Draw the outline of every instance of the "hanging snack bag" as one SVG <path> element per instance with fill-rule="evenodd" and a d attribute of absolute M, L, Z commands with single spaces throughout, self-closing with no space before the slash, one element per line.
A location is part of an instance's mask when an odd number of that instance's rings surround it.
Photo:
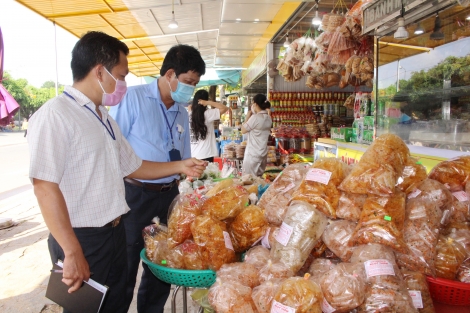
<path fill-rule="evenodd" d="M 255 246 L 248 250 L 245 255 L 244 262 L 251 264 L 256 267 L 258 271 L 259 270 L 265 266 L 266 266 L 270 256 L 270 251 L 266 248 L 260 245 L 259 246 Z"/>
<path fill-rule="evenodd" d="M 252 298 L 255 305 L 259 313 L 270 313 L 273 300 L 279 286 L 283 279 L 273 279 L 264 282 L 260 285 L 252 289 Z"/>
<path fill-rule="evenodd" d="M 419 184 L 427 178 L 426 168 L 419 162 L 415 158 L 409 157 L 406 165 L 404 168 L 402 175 L 398 180 L 399 184 L 397 186 L 400 190 L 408 194 L 414 190 Z"/>
<path fill-rule="evenodd" d="M 336 214 L 337 218 L 345 219 L 351 221 L 356 222 L 359 220 L 361 212 L 363 208 L 367 195 L 363 194 L 353 194 L 342 192 L 339 200 L 338 209 L 336 210 Z"/>
<path fill-rule="evenodd" d="M 349 241 L 356 227 L 356 223 L 350 221 L 344 220 L 330 220 L 328 225 L 322 235 L 322 240 L 330 250 L 344 262 L 348 261 L 352 253 L 353 249 L 354 248 L 349 245 Z"/>
<path fill-rule="evenodd" d="M 209 214 L 214 218 L 220 221 L 230 218 L 235 218 L 245 207 L 249 202 L 249 195 L 247 191 L 241 186 L 232 185 L 232 186 L 226 188 L 217 193 L 217 194 L 206 200 L 202 206 L 202 210 L 205 214 Z"/>
<path fill-rule="evenodd" d="M 199 247 L 199 249 L 203 262 L 208 265 L 209 268 L 213 270 L 218 270 L 223 264 L 235 262 L 235 252 L 234 252 L 229 233 L 227 232 L 225 223 L 219 221 L 207 215 L 199 215 L 191 225 L 191 231 L 193 235 L 194 241 Z"/>
<path fill-rule="evenodd" d="M 260 283 L 258 276 L 258 270 L 253 265 L 243 262 L 237 262 L 229 264 L 224 264 L 217 272 L 217 278 L 222 279 L 220 280 L 231 282 L 235 281 L 245 286 L 252 288 L 259 285 Z"/>
<path fill-rule="evenodd" d="M 218 278 L 217 278 L 215 283 L 210 287 L 208 297 L 209 302 L 213 309 L 218 313 L 256 313 L 256 308 L 251 297 L 252 289 L 235 281 L 224 281 Z"/>
<path fill-rule="evenodd" d="M 275 309 L 278 309 L 278 311 L 283 310 L 286 312 L 305 313 L 322 313 L 321 305 L 323 297 L 320 286 L 313 281 L 300 277 L 292 277 L 283 281 L 280 285 L 273 300 L 271 312 Z"/>
<path fill-rule="evenodd" d="M 202 213 L 201 208 L 201 201 L 195 194 L 186 194 L 184 195 L 177 195 L 171 204 L 169 209 L 168 220 L 168 244 L 169 248 L 173 248 L 182 243 L 191 237 L 191 231 L 190 226 L 196 217 Z"/>
<path fill-rule="evenodd" d="M 435 311 L 433 303 L 425 275 L 419 272 L 402 269 L 402 273 L 409 293 L 412 299 L 414 307 L 418 309 L 419 313 L 434 313 Z"/>
<path fill-rule="evenodd" d="M 464 155 L 453 159 L 442 162 L 436 165 L 429 174 L 429 178 L 436 180 L 445 185 L 453 192 L 458 191 L 464 190 L 465 186 L 467 182 L 470 178 L 470 156 Z"/>
<path fill-rule="evenodd" d="M 332 218 L 336 218 L 336 210 L 338 206 L 340 196 L 340 192 L 337 188 L 345 177 L 348 171 L 348 166 L 339 159 L 333 158 L 324 158 L 316 161 L 308 171 L 298 190 L 295 191 L 293 195 L 293 200 L 305 201 L 315 206 L 319 211 Z"/>
<path fill-rule="evenodd" d="M 450 237 L 440 235 L 437 246 L 437 253 L 435 265 L 436 267 L 436 273 L 437 277 L 444 278 L 452 280 L 456 279 L 457 272 L 467 256 L 467 252 L 464 246 L 463 246 L 457 241 Z"/>
<path fill-rule="evenodd" d="M 276 241 L 271 250 L 271 258 L 275 261 L 280 261 L 289 267 L 295 273 L 301 268 L 317 242 L 320 238 L 327 224 L 327 217 L 321 213 L 308 203 L 299 201 L 294 201 L 289 207 L 285 218 L 276 237 Z"/>
<path fill-rule="evenodd" d="M 254 205 L 250 205 L 243 210 L 234 220 L 229 227 L 229 231 L 235 251 L 238 252 L 243 252 L 249 248 L 262 237 L 265 235 L 268 226 L 263 212 L 261 208 Z"/>
<path fill-rule="evenodd" d="M 273 279 L 280 278 L 284 279 L 287 278 L 294 276 L 294 272 L 288 267 L 283 263 L 279 262 L 274 262 L 273 264 L 272 260 L 268 260 L 267 264 L 262 268 L 260 269 L 259 274 L 259 282 L 262 283 Z"/>

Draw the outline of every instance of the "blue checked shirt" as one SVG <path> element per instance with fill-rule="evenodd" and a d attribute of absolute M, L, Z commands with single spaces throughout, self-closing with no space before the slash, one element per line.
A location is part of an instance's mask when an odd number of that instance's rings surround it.
<path fill-rule="evenodd" d="M 169 152 L 172 148 L 172 143 L 169 129 L 165 120 L 161 106 L 163 105 L 170 126 L 174 123 L 172 130 L 175 148 L 180 151 L 182 159 L 187 159 L 191 157 L 189 119 L 187 111 L 182 105 L 175 103 L 171 108 L 167 110 L 161 99 L 157 84 L 158 79 L 149 84 L 130 87 L 122 101 L 117 106 L 111 107 L 109 113 L 115 120 L 119 126 L 123 135 L 128 141 L 140 159 L 159 162 L 169 162 Z M 159 183 L 169 183 L 180 176 L 176 175 L 152 181 L 143 180 L 144 182 Z"/>

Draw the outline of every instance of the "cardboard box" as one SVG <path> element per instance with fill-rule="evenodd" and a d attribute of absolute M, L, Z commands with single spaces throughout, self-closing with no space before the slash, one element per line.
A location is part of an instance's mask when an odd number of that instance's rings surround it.
<path fill-rule="evenodd" d="M 331 137 L 331 139 L 342 142 L 352 142 L 353 130 L 353 128 L 345 127 L 338 128 L 336 127 L 332 127 L 330 131 Z"/>

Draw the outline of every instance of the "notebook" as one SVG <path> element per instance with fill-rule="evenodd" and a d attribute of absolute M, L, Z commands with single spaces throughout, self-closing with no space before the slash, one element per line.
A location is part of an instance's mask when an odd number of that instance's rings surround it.
<path fill-rule="evenodd" d="M 95 313 L 99 312 L 107 291 L 108 287 L 97 282 L 91 279 L 84 283 L 80 289 L 72 293 L 68 293 L 69 286 L 62 282 L 62 273 L 57 273 L 51 272 L 51 274 L 46 292 L 46 297 L 66 309 L 74 313 Z M 58 263 L 53 265 L 53 269 L 60 270 L 63 268 L 63 263 L 59 260 Z"/>

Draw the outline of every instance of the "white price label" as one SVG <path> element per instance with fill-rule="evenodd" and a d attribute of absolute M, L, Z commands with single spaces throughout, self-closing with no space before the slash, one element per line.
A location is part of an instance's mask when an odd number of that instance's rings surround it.
<path fill-rule="evenodd" d="M 389 275 L 395 275 L 394 269 L 392 264 L 387 260 L 383 259 L 374 259 L 376 260 L 371 260 L 364 262 L 365 266 L 366 273 L 368 278 L 376 276 Z"/>
<path fill-rule="evenodd" d="M 324 297 L 321 305 L 321 308 L 323 313 L 332 313 L 336 311 L 336 309 L 331 306 L 327 301 Z"/>
<path fill-rule="evenodd" d="M 262 246 L 266 248 L 266 249 L 270 249 L 269 237 L 271 229 L 270 227 L 269 227 L 266 232 L 265 236 L 262 238 L 261 242 Z"/>
<path fill-rule="evenodd" d="M 282 304 L 274 300 L 273 300 L 271 309 L 270 313 L 295 313 L 295 308 L 290 307 Z"/>
<path fill-rule="evenodd" d="M 314 168 L 309 170 L 306 176 L 306 180 L 318 182 L 327 185 L 331 177 L 332 173 L 328 171 L 316 168 Z"/>
<path fill-rule="evenodd" d="M 282 190 L 282 192 L 287 192 L 295 187 L 295 183 L 291 182 L 293 183 L 291 183 Z"/>
<path fill-rule="evenodd" d="M 225 239 L 225 244 L 226 248 L 234 251 L 233 245 L 230 237 L 229 233 L 225 231 L 223 231 L 224 241 Z"/>
<path fill-rule="evenodd" d="M 469 200 L 468 195 L 465 191 L 460 191 L 456 192 L 451 193 L 461 202 L 465 202 Z"/>
<path fill-rule="evenodd" d="M 407 198 L 410 199 L 415 198 L 421 194 L 423 192 L 419 189 L 415 189 L 414 191 L 409 194 L 408 194 Z"/>
<path fill-rule="evenodd" d="M 421 292 L 419 291 L 413 290 L 409 290 L 409 293 L 412 299 L 413 304 L 415 308 L 420 309 L 424 308 L 422 299 Z"/>
<path fill-rule="evenodd" d="M 283 222 L 280 228 L 278 233 L 275 238 L 278 242 L 284 246 L 286 246 L 289 241 L 291 236 L 293 232 L 293 227 Z"/>

